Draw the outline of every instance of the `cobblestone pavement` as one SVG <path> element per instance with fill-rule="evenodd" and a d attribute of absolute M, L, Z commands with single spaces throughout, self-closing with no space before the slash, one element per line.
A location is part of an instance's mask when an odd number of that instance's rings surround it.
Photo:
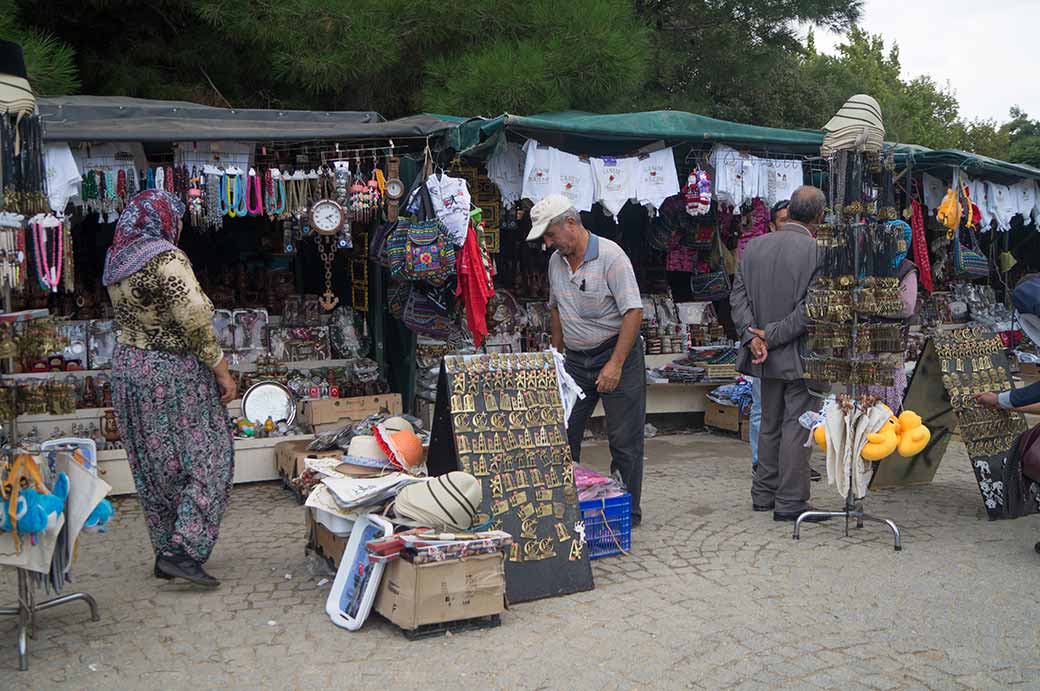
<path fill-rule="evenodd" d="M 894 553 L 887 529 L 873 525 L 845 539 L 837 522 L 805 526 L 800 543 L 791 540 L 791 527 L 750 509 L 748 445 L 706 434 L 648 439 L 643 526 L 635 531 L 632 555 L 594 561 L 595 591 L 519 605 L 505 613 L 501 628 L 409 643 L 395 628 L 375 615 L 358 634 L 335 628 L 323 613 L 328 585 L 317 561 L 304 557 L 304 511 L 276 484 L 237 486 L 211 568 L 225 583 L 214 593 L 156 582 L 140 510 L 135 499 L 120 500 L 115 525 L 106 536 L 87 536 L 81 545 L 77 585 L 97 597 L 103 620 L 92 624 L 82 604 L 41 613 L 29 672 L 17 673 L 12 621 L 0 620 L 0 688 L 51 688 L 501 688 L 740 688 L 942 689 L 1015 687 L 1040 689 L 1040 649 L 1036 587 L 1040 558 L 1032 549 L 1040 534 L 1036 519 L 988 523 L 962 445 L 951 446 L 932 486 L 877 492 L 868 499 L 870 511 L 896 520 L 904 532 L 904 552 Z M 817 506 L 841 506 L 833 488 L 814 484 Z M 585 460 L 602 469 L 608 459 L 605 445 L 592 443 Z M 0 575 L 0 592 L 11 598 L 15 589 L 12 574 Z"/>

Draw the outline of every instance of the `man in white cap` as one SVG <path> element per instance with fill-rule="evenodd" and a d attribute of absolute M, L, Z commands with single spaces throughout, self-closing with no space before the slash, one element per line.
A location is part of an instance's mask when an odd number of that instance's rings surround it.
<path fill-rule="evenodd" d="M 549 273 L 552 342 L 555 349 L 566 354 L 566 369 L 585 393 L 585 398 L 576 402 L 568 421 L 568 439 L 574 461 L 579 462 L 581 444 L 587 421 L 599 400 L 603 400 L 611 458 L 611 471 L 622 479 L 632 497 L 632 521 L 635 526 L 642 520 L 640 503 L 643 467 L 646 385 L 643 347 L 639 334 L 642 317 L 642 301 L 631 263 L 624 251 L 614 241 L 594 235 L 583 226 L 580 215 L 569 199 L 561 195 L 552 195 L 540 200 L 531 210 L 532 229 L 526 240 L 543 242 L 546 247 L 555 250 L 549 262 Z"/>

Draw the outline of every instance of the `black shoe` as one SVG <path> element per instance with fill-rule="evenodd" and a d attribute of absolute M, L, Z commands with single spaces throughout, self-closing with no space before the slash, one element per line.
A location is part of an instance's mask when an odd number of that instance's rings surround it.
<path fill-rule="evenodd" d="M 187 557 L 177 559 L 161 557 L 157 561 L 157 569 L 171 578 L 182 578 L 194 584 L 209 588 L 215 588 L 220 585 L 220 581 L 205 572 L 200 564 Z"/>
<path fill-rule="evenodd" d="M 774 503 L 763 505 L 753 504 L 753 511 L 758 512 L 763 512 L 772 511 L 774 508 Z"/>
<path fill-rule="evenodd" d="M 157 555 L 155 562 L 153 572 L 155 577 L 164 580 L 172 580 L 174 577 L 163 572 L 159 568 L 159 558 Z"/>
<path fill-rule="evenodd" d="M 820 473 L 814 469 L 810 469 L 810 478 L 811 482 L 818 482 L 822 480 L 822 477 Z"/>
<path fill-rule="evenodd" d="M 799 516 L 808 511 L 817 511 L 812 507 L 807 507 L 805 510 L 792 512 L 778 512 L 774 511 L 773 516 L 774 521 L 781 522 L 795 522 Z M 830 520 L 831 516 L 811 516 L 804 519 L 803 522 L 822 522 Z"/>

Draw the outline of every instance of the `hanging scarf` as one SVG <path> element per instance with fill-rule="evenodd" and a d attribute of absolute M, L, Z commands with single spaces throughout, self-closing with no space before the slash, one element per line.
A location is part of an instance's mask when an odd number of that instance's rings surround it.
<path fill-rule="evenodd" d="M 907 256 L 912 246 L 913 238 L 913 234 L 911 226 L 904 221 L 900 220 L 894 220 L 887 223 L 888 226 L 897 228 L 903 231 L 905 249 L 897 252 L 893 258 L 891 265 L 891 269 L 897 269 Z"/>
<path fill-rule="evenodd" d="M 119 282 L 143 268 L 150 260 L 159 254 L 177 249 L 178 221 L 185 212 L 185 205 L 174 195 L 166 191 L 153 189 L 141 192 L 132 198 L 118 220 L 112 244 L 106 255 L 102 283 L 106 286 Z"/>
<path fill-rule="evenodd" d="M 922 206 L 917 199 L 911 199 L 912 212 L 911 216 L 912 242 L 914 253 L 914 262 L 918 269 L 921 285 L 930 293 L 934 291 L 934 286 L 927 244 Z"/>
<path fill-rule="evenodd" d="M 495 292 L 493 286 L 490 269 L 483 256 L 474 226 L 470 222 L 466 239 L 461 251 L 456 253 L 457 271 L 457 281 L 456 296 L 462 296 L 466 312 L 466 324 L 473 337 L 475 347 L 479 348 L 489 333 L 486 319 L 488 302 Z"/>

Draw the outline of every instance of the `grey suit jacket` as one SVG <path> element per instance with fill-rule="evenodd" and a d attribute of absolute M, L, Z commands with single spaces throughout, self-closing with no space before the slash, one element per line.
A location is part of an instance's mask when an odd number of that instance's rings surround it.
<path fill-rule="evenodd" d="M 754 239 L 746 246 L 738 267 L 731 295 L 732 318 L 740 336 L 742 346 L 738 354 L 737 367 L 739 372 L 758 377 L 791 381 L 801 379 L 804 371 L 802 361 L 802 339 L 809 323 L 804 304 L 808 289 L 817 274 L 817 244 L 806 228 L 790 222 L 777 231 Z M 765 364 L 754 366 L 748 345 L 752 337 L 749 327 L 765 330 L 769 353 Z"/>

